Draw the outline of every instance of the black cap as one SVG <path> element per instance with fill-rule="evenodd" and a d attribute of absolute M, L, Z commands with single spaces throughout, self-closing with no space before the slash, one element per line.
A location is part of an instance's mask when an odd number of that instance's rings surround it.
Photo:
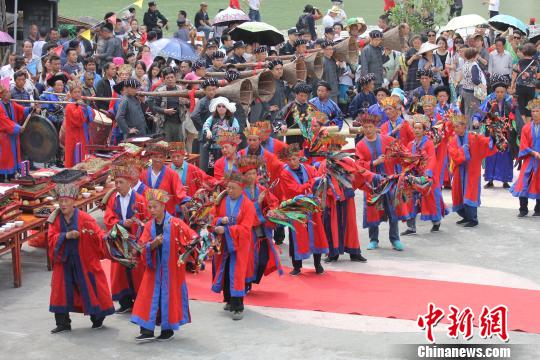
<path fill-rule="evenodd" d="M 305 82 L 298 82 L 294 87 L 294 92 L 297 94 L 301 93 L 310 94 L 312 90 L 311 86 Z"/>
<path fill-rule="evenodd" d="M 329 41 L 325 41 L 320 44 L 321 48 L 333 47 L 332 46 L 334 45 L 333 42 Z"/>
<path fill-rule="evenodd" d="M 246 46 L 246 45 L 243 41 L 239 40 L 241 41 L 236 41 L 233 46 L 232 45 L 233 50 L 238 48 L 242 48 Z"/>
<path fill-rule="evenodd" d="M 288 32 L 288 36 L 289 35 L 293 34 L 298 35 L 299 33 L 297 29 L 298 28 L 293 27 L 295 28 L 292 28 L 288 29 L 287 34 Z"/>
<path fill-rule="evenodd" d="M 263 45 L 258 47 L 253 50 L 254 53 L 266 53 L 268 50 L 267 46 Z"/>
<path fill-rule="evenodd" d="M 214 52 L 211 56 L 211 58 L 212 60 L 217 59 L 222 59 L 226 56 L 225 55 L 222 51 L 218 51 Z"/>
<path fill-rule="evenodd" d="M 56 82 L 56 81 L 60 80 L 65 84 L 66 84 L 68 80 L 67 76 L 63 72 L 59 72 L 52 76 L 47 80 L 47 85 L 51 86 L 52 88 Z"/>
<path fill-rule="evenodd" d="M 295 45 L 293 46 L 297 47 L 301 45 L 306 45 L 307 43 L 307 41 L 303 39 L 299 39 L 295 41 Z"/>
<path fill-rule="evenodd" d="M 218 87 L 219 85 L 219 83 L 217 79 L 213 78 L 206 78 L 201 85 L 201 86 L 203 89 L 209 86 L 213 86 Z"/>
<path fill-rule="evenodd" d="M 207 48 L 212 47 L 218 47 L 218 45 L 217 41 L 213 39 L 209 39 L 207 42 L 206 46 Z"/>
<path fill-rule="evenodd" d="M 334 33 L 334 31 L 333 27 L 326 27 L 324 31 L 325 34 L 330 33 Z"/>
<path fill-rule="evenodd" d="M 373 39 L 376 38 L 383 38 L 383 33 L 379 30 L 373 30 L 369 33 L 369 37 Z"/>
<path fill-rule="evenodd" d="M 279 59 L 275 59 L 277 60 L 270 61 L 268 65 L 268 67 L 271 71 L 275 66 L 279 65 L 283 65 L 283 61 Z"/>

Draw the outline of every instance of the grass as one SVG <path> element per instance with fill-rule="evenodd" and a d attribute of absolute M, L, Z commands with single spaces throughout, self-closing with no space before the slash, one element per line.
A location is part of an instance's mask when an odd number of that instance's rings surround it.
<path fill-rule="evenodd" d="M 330 0 L 262 0 L 261 14 L 262 20 L 275 26 L 279 29 L 284 29 L 294 26 L 305 5 L 312 4 L 326 12 L 330 4 Z M 59 13 L 64 16 L 75 18 L 83 16 L 88 16 L 101 20 L 107 11 L 117 11 L 125 7 L 129 7 L 131 0 L 93 0 L 86 3 L 79 0 L 59 0 Z M 368 24 L 375 25 L 378 17 L 383 11 L 383 0 L 344 0 L 344 8 L 348 16 L 362 16 Z M 501 4 L 501 13 L 515 16 L 528 23 L 530 17 L 537 16 L 540 22 L 540 0 L 503 0 Z M 171 21 L 170 32 L 176 28 L 175 21 L 178 11 L 182 9 L 188 11 L 188 17 L 192 22 L 195 12 L 198 11 L 201 0 L 158 0 L 158 9 Z M 487 18 L 488 14 L 487 6 L 482 4 L 482 0 L 465 0 L 463 14 L 476 13 Z M 228 0 L 205 0 L 209 5 L 209 13 L 212 18 L 220 8 L 225 8 L 228 4 Z M 143 9 L 138 9 L 137 17 L 142 20 L 143 15 L 147 8 L 148 0 L 144 0 Z M 247 13 L 247 6 L 240 0 L 242 6 Z"/>

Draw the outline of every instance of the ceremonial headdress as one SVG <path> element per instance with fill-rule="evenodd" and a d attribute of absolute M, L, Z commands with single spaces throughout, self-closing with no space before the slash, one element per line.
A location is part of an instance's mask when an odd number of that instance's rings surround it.
<path fill-rule="evenodd" d="M 433 76 L 434 75 L 432 70 L 430 69 L 418 69 L 416 73 L 417 79 L 419 79 L 423 76 L 426 76 L 432 78 Z"/>
<path fill-rule="evenodd" d="M 185 154 L 186 152 L 185 143 L 180 141 L 176 142 L 169 142 L 168 147 L 170 155 L 171 154 L 177 153 L 181 154 Z"/>
<path fill-rule="evenodd" d="M 275 66 L 279 65 L 283 65 L 283 61 L 279 59 L 275 59 L 277 60 L 273 60 L 268 63 L 268 67 L 271 71 Z"/>
<path fill-rule="evenodd" d="M 253 50 L 253 53 L 266 53 L 268 50 L 267 46 L 263 45 L 258 47 Z"/>
<path fill-rule="evenodd" d="M 421 97 L 420 102 L 422 106 L 428 105 L 435 106 L 436 106 L 437 102 L 437 98 L 435 96 L 431 95 L 425 95 Z"/>
<path fill-rule="evenodd" d="M 372 124 L 376 126 L 377 126 L 379 122 L 379 118 L 378 116 L 367 113 L 360 114 L 359 121 L 362 125 L 367 124 Z"/>
<path fill-rule="evenodd" d="M 311 122 L 312 124 L 316 122 L 322 125 L 326 124 L 328 121 L 328 117 L 324 112 L 318 111 L 316 111 L 308 115 L 308 119 L 312 121 Z"/>
<path fill-rule="evenodd" d="M 149 156 L 156 155 L 162 155 L 166 157 L 168 152 L 168 146 L 164 144 L 157 142 L 159 143 L 150 143 L 146 145 L 145 150 L 145 155 L 151 155 Z"/>
<path fill-rule="evenodd" d="M 218 51 L 214 52 L 211 56 L 211 58 L 212 60 L 217 59 L 222 59 L 226 56 L 225 55 L 222 51 Z"/>
<path fill-rule="evenodd" d="M 399 106 L 400 102 L 398 97 L 392 96 L 390 96 L 385 98 L 381 101 L 381 105 L 383 108 L 390 107 L 396 108 Z"/>
<path fill-rule="evenodd" d="M 446 86 L 442 85 L 437 87 L 434 89 L 434 95 L 437 96 L 441 92 L 446 92 L 446 93 L 449 97 L 451 96 L 451 92 L 449 88 Z"/>
<path fill-rule="evenodd" d="M 270 121 L 257 121 L 251 126 L 255 126 L 259 128 L 261 132 L 261 135 L 268 136 L 273 132 L 272 125 Z"/>
<path fill-rule="evenodd" d="M 241 142 L 239 134 L 235 132 L 222 130 L 218 132 L 217 137 L 217 144 L 221 146 L 225 144 L 230 144 L 234 146 L 236 146 Z"/>
<path fill-rule="evenodd" d="M 242 185 L 246 182 L 245 181 L 241 173 L 240 173 L 236 171 L 232 171 L 232 172 L 225 175 L 224 178 L 225 182 L 234 182 L 239 184 Z"/>
<path fill-rule="evenodd" d="M 77 199 L 79 192 L 79 186 L 75 183 L 71 182 L 73 183 L 56 183 L 54 191 L 58 199 L 62 198 L 66 198 Z"/>
<path fill-rule="evenodd" d="M 296 39 L 294 46 L 297 47 L 301 45 L 306 45 L 307 43 L 307 41 L 303 39 L 298 39 L 297 41 Z"/>
<path fill-rule="evenodd" d="M 300 151 L 300 147 L 298 143 L 294 143 L 292 144 L 291 144 L 287 147 L 282 149 L 279 153 L 279 159 L 285 161 L 289 159 L 294 155 L 298 155 Z"/>
<path fill-rule="evenodd" d="M 424 130 L 426 130 L 430 128 L 431 126 L 431 121 L 426 115 L 422 114 L 416 114 L 412 116 L 412 121 L 413 127 L 415 123 L 421 123 L 423 126 Z"/>
<path fill-rule="evenodd" d="M 250 126 L 245 128 L 243 132 L 246 137 L 251 136 L 256 136 L 260 138 L 263 132 L 262 132 L 261 128 L 258 127 L 254 125 L 252 125 Z"/>
<path fill-rule="evenodd" d="M 235 69 L 228 69 L 225 74 L 225 79 L 229 82 L 235 81 L 236 80 L 240 77 L 240 73 Z"/>
<path fill-rule="evenodd" d="M 142 167 L 140 159 L 137 157 L 126 153 L 113 161 L 110 168 L 111 176 L 115 179 L 121 177 L 126 178 L 131 180 L 138 178 L 141 167 Z"/>
<path fill-rule="evenodd" d="M 450 115 L 450 120 L 451 120 L 453 124 L 466 124 L 468 123 L 468 119 L 465 115 L 457 114 L 454 114 Z"/>
<path fill-rule="evenodd" d="M 369 73 L 365 75 L 364 75 L 359 78 L 358 83 L 361 85 L 359 86 L 364 86 L 375 80 L 375 76 L 373 73 Z"/>
<path fill-rule="evenodd" d="M 209 86 L 219 87 L 219 82 L 217 79 L 213 78 L 207 78 L 202 82 L 201 86 L 203 89 Z"/>
<path fill-rule="evenodd" d="M 335 133 L 330 133 L 325 136 L 321 138 L 321 141 L 324 146 L 326 146 L 327 150 L 332 150 L 336 151 L 341 149 L 347 142 L 346 137 L 343 135 Z"/>
<path fill-rule="evenodd" d="M 196 71 L 198 69 L 202 68 L 206 68 L 206 61 L 202 60 L 198 60 L 194 62 L 192 66 L 192 71 Z"/>
<path fill-rule="evenodd" d="M 373 30 L 369 33 L 369 37 L 372 39 L 379 38 L 383 38 L 383 33 L 379 30 Z"/>
<path fill-rule="evenodd" d="M 533 99 L 528 102 L 527 109 L 531 110 L 536 109 L 540 109 L 540 99 Z"/>
<path fill-rule="evenodd" d="M 168 202 L 170 198 L 169 194 L 165 191 L 161 189 L 157 189 L 149 188 L 145 190 L 145 195 L 146 199 L 148 202 L 154 200 L 160 202 L 164 204 Z"/>
<path fill-rule="evenodd" d="M 68 80 L 67 76 L 62 72 L 59 72 L 52 76 L 47 80 L 47 85 L 53 87 L 56 82 L 56 81 L 61 80 L 65 85 Z"/>
<path fill-rule="evenodd" d="M 298 82 L 294 87 L 294 91 L 296 94 L 301 93 L 310 94 L 312 90 L 311 86 L 305 82 Z"/>
<path fill-rule="evenodd" d="M 507 75 L 496 74 L 492 74 L 489 79 L 491 87 L 494 91 L 497 87 L 503 87 L 507 89 L 510 84 L 510 77 Z"/>
<path fill-rule="evenodd" d="M 245 155 L 247 156 L 242 156 L 238 159 L 237 163 L 238 171 L 243 174 L 244 174 L 250 170 L 254 169 L 258 169 L 264 164 L 264 160 L 262 157 L 253 155 Z"/>

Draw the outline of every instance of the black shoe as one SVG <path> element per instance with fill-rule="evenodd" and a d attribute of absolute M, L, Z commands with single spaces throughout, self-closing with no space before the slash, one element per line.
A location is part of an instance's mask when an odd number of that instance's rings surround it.
<path fill-rule="evenodd" d="M 405 235 L 415 234 L 417 230 L 407 229 L 399 234 L 402 236 L 407 236 Z"/>
<path fill-rule="evenodd" d="M 355 262 L 359 262 L 366 263 L 367 261 L 367 259 L 365 258 L 360 254 L 356 255 L 350 255 L 350 261 Z"/>
<path fill-rule="evenodd" d="M 339 257 L 339 255 L 335 255 L 337 256 L 327 256 L 324 260 L 325 263 L 329 263 L 337 261 Z"/>
<path fill-rule="evenodd" d="M 132 305 L 121 305 L 117 310 L 116 308 L 115 313 L 118 314 L 123 314 L 131 311 L 132 309 Z"/>
<path fill-rule="evenodd" d="M 281 240 L 276 240 L 275 238 L 275 245 L 282 245 L 283 244 L 283 240 L 279 239 Z"/>
<path fill-rule="evenodd" d="M 243 311 L 234 311 L 232 315 L 232 319 L 236 321 L 241 320 L 243 317 Z"/>
<path fill-rule="evenodd" d="M 465 219 L 464 219 L 457 221 L 456 224 L 460 225 L 465 224 L 469 222 L 469 220 Z"/>
<path fill-rule="evenodd" d="M 170 330 L 162 330 L 161 334 L 155 339 L 158 341 L 167 341 L 171 340 L 174 336 L 174 331 Z"/>
<path fill-rule="evenodd" d="M 228 312 L 232 311 L 232 309 L 230 303 L 226 303 L 223 308 L 224 311 L 230 311 Z"/>
<path fill-rule="evenodd" d="M 521 212 L 521 210 L 517 216 L 518 218 L 522 218 L 527 216 L 528 212 Z M 535 214 L 532 215 L 535 216 L 536 212 Z M 540 216 L 540 213 L 539 214 Z"/>
<path fill-rule="evenodd" d="M 506 182 L 503 183 L 503 188 L 508 189 L 510 188 L 510 185 Z"/>
<path fill-rule="evenodd" d="M 477 221 L 470 221 L 464 225 L 464 227 L 469 228 L 475 227 L 479 225 L 479 222 Z"/>
<path fill-rule="evenodd" d="M 288 275 L 294 276 L 298 276 L 301 272 L 301 270 L 299 269 L 294 269 L 288 273 L 290 274 Z"/>
<path fill-rule="evenodd" d="M 318 274 L 323 274 L 324 272 L 324 268 L 320 265 L 315 267 L 317 275 Z"/>
<path fill-rule="evenodd" d="M 440 224 L 434 224 L 431 229 L 430 232 L 438 232 L 440 228 Z"/>
<path fill-rule="evenodd" d="M 58 160 L 55 164 L 56 167 L 60 168 L 64 168 L 64 166 L 63 162 L 59 161 Z"/>
<path fill-rule="evenodd" d="M 51 334 L 55 334 L 67 331 L 71 331 L 71 326 L 69 325 L 58 325 L 57 327 L 51 330 Z"/>
<path fill-rule="evenodd" d="M 535 211 L 532 216 L 535 217 L 540 217 L 540 212 Z"/>
<path fill-rule="evenodd" d="M 92 327 L 91 328 L 95 330 L 100 329 L 104 326 L 103 325 L 104 317 L 103 319 L 97 320 L 92 323 Z"/>
<path fill-rule="evenodd" d="M 493 182 L 491 181 L 490 181 L 484 185 L 484 189 L 486 189 L 493 188 L 494 186 Z"/>
<path fill-rule="evenodd" d="M 156 339 L 153 333 L 149 334 L 142 334 L 136 337 L 135 340 L 139 342 L 145 342 L 152 341 Z"/>

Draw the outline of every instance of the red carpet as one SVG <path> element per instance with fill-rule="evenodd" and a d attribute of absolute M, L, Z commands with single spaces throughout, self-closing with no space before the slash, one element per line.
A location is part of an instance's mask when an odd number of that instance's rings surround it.
<path fill-rule="evenodd" d="M 449 305 L 454 305 L 461 309 L 470 306 L 475 315 L 475 324 L 477 324 L 483 304 L 491 308 L 504 303 L 508 308 L 508 329 L 534 333 L 540 333 L 540 291 L 442 281 L 426 280 L 388 276 L 328 271 L 322 276 L 316 275 L 313 270 L 305 269 L 301 276 L 295 277 L 287 275 L 280 277 L 276 274 L 263 278 L 260 285 L 255 285 L 253 290 L 245 299 L 245 304 L 270 307 L 318 311 L 413 320 L 427 312 L 427 305 L 430 301 L 447 313 Z M 187 279 L 190 299 L 218 302 L 222 301 L 222 295 L 211 292 L 211 271 L 205 271 L 198 274 L 188 274 Z M 441 322 L 448 322 L 446 316 Z"/>

